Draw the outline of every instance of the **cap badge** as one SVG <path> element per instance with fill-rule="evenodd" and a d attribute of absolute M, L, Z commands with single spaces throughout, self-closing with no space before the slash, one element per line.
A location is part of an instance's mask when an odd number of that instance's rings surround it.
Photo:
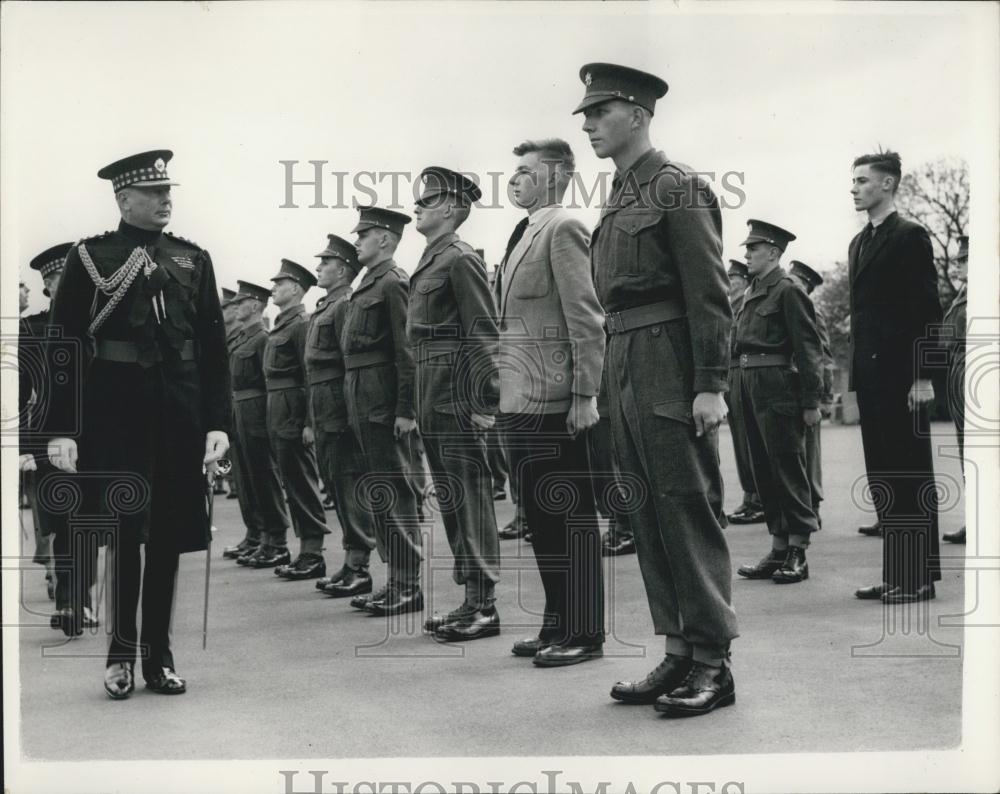
<path fill-rule="evenodd" d="M 592 76 L 590 72 L 587 72 L 584 81 L 585 85 L 589 87 L 592 83 Z"/>
<path fill-rule="evenodd" d="M 165 171 L 166 165 L 162 158 L 158 158 L 154 163 L 154 167 L 157 172 L 162 173 Z"/>

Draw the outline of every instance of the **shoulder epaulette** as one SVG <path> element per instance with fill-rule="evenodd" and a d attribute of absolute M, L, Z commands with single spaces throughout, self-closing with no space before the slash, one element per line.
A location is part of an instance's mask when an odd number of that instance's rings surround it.
<path fill-rule="evenodd" d="M 197 250 L 205 250 L 195 242 L 181 236 L 174 234 L 170 232 L 163 232 L 164 235 L 172 239 L 183 243 Z"/>
<path fill-rule="evenodd" d="M 390 269 L 388 272 L 394 273 L 401 281 L 408 282 L 409 280 L 409 275 L 401 268 L 397 265 Z"/>
<path fill-rule="evenodd" d="M 109 230 L 99 234 L 88 237 L 82 238 L 78 241 L 77 246 L 84 243 L 91 243 L 111 236 L 114 232 Z"/>

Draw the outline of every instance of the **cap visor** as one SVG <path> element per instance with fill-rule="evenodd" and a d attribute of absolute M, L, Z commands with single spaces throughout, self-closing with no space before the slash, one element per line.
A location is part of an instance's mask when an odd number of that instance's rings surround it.
<path fill-rule="evenodd" d="M 620 97 L 613 95 L 604 96 L 598 95 L 592 95 L 590 96 L 585 96 L 573 112 L 574 115 L 582 112 L 588 108 L 605 103 L 614 99 L 619 99 Z"/>
<path fill-rule="evenodd" d="M 143 188 L 147 188 L 167 186 L 180 186 L 180 184 L 167 179 L 165 180 L 158 180 L 150 181 L 148 180 L 131 184 L 125 187 Z"/>

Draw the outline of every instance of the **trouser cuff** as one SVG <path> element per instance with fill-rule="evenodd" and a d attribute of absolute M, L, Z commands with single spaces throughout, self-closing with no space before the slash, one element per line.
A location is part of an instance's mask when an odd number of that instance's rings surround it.
<path fill-rule="evenodd" d="M 323 538 L 319 537 L 309 537 L 300 539 L 300 553 L 305 554 L 321 554 L 323 550 Z"/>
<path fill-rule="evenodd" d="M 371 551 L 368 549 L 359 549 L 349 548 L 345 550 L 345 566 L 354 570 L 364 569 L 368 569 Z"/>
<path fill-rule="evenodd" d="M 699 646 L 695 645 L 693 649 L 692 657 L 694 661 L 713 667 L 720 667 L 729 662 L 729 650 L 706 646 Z"/>
<path fill-rule="evenodd" d="M 692 645 L 679 636 L 671 635 L 667 635 L 665 639 L 665 652 L 676 656 L 687 657 L 691 657 L 693 650 Z"/>
<path fill-rule="evenodd" d="M 264 534 L 264 541 L 266 545 L 268 545 L 280 548 L 287 548 L 287 529 L 283 529 L 278 531 L 271 531 Z"/>

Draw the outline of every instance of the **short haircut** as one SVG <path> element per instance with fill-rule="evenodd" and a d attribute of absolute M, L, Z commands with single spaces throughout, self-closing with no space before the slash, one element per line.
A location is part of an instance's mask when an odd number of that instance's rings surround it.
<path fill-rule="evenodd" d="M 545 162 L 555 162 L 562 166 L 563 170 L 568 173 L 575 171 L 575 159 L 571 147 L 566 141 L 556 138 L 547 138 L 535 140 L 527 140 L 517 146 L 513 150 L 513 154 L 518 157 L 531 153 L 539 153 L 541 160 Z"/>
<path fill-rule="evenodd" d="M 857 157 L 854 161 L 852 167 L 867 165 L 879 172 L 893 177 L 895 181 L 893 191 L 897 189 L 901 180 L 901 158 L 899 154 L 890 150 L 872 154 L 868 154 Z"/>

